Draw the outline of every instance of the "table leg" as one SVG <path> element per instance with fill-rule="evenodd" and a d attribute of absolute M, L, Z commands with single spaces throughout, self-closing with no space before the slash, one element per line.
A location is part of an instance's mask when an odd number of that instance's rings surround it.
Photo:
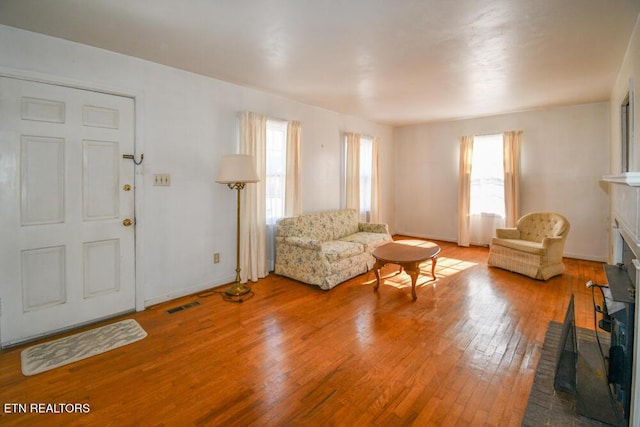
<path fill-rule="evenodd" d="M 385 265 L 376 260 L 376 262 L 374 266 L 374 270 L 376 278 L 376 282 L 374 286 L 374 291 L 377 291 L 380 285 L 381 280 L 380 273 L 380 269 Z"/>
<path fill-rule="evenodd" d="M 432 258 L 432 267 L 431 271 L 433 279 L 436 280 L 435 270 L 437 261 L 437 255 Z"/>
<path fill-rule="evenodd" d="M 415 302 L 417 299 L 416 289 L 415 291 L 417 281 L 420 271 L 419 264 L 413 265 L 414 264 L 410 265 L 405 265 L 405 270 L 409 275 L 411 277 L 412 285 L 412 298 Z"/>

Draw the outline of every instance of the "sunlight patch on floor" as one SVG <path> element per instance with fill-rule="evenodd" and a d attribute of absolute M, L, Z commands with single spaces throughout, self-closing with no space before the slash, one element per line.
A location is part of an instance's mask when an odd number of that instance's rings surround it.
<path fill-rule="evenodd" d="M 416 287 L 433 284 L 437 283 L 437 279 L 451 276 L 477 265 L 477 263 L 446 257 L 438 257 L 435 270 L 436 280 L 431 276 L 431 260 L 426 261 L 421 264 L 421 271 L 416 283 Z M 393 286 L 399 288 L 411 287 L 411 277 L 404 271 L 400 272 L 399 267 L 393 264 L 389 264 L 382 269 L 381 284 Z M 374 284 L 376 280 L 375 275 L 371 274 L 372 278 L 364 283 L 365 285 Z"/>

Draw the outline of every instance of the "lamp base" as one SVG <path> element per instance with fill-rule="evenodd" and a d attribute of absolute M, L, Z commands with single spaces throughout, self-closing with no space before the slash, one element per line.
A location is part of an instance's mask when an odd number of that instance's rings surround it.
<path fill-rule="evenodd" d="M 236 282 L 224 291 L 226 295 L 233 296 L 239 296 L 244 295 L 250 292 L 252 290 L 251 289 L 247 284 L 243 284 L 239 282 Z"/>

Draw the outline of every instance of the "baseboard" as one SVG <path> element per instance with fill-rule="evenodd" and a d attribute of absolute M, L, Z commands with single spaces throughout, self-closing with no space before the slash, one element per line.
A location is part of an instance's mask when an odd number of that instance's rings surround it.
<path fill-rule="evenodd" d="M 235 280 L 235 275 L 233 275 L 216 282 L 203 284 L 177 290 L 173 292 L 145 300 L 145 308 L 162 303 L 180 298 L 186 296 L 231 283 Z"/>
<path fill-rule="evenodd" d="M 606 263 L 607 262 L 607 258 L 606 256 L 602 257 L 602 256 L 591 255 L 568 253 L 565 252 L 563 256 L 563 257 L 581 260 L 591 261 L 598 262 L 602 262 Z"/>
<path fill-rule="evenodd" d="M 414 233 L 407 231 L 398 231 L 393 235 L 396 236 L 412 237 L 429 240 L 434 240 L 453 243 L 458 243 L 456 238 L 423 234 L 419 233 Z M 591 261 L 598 262 L 607 262 L 608 260 L 607 256 L 603 256 L 583 254 L 569 253 L 565 252 L 563 257 L 581 260 Z"/>
<path fill-rule="evenodd" d="M 457 238 L 438 236 L 430 235 L 426 235 L 418 233 L 414 233 L 406 231 L 398 231 L 393 234 L 393 236 L 413 237 L 428 240 L 442 241 L 444 242 L 457 243 Z"/>

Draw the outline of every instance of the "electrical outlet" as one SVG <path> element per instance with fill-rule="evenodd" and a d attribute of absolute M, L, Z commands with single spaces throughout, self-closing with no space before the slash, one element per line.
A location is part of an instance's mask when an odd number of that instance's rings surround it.
<path fill-rule="evenodd" d="M 220 253 L 217 252 L 213 254 L 213 262 L 214 264 L 218 264 L 220 261 Z"/>
<path fill-rule="evenodd" d="M 153 185 L 156 186 L 170 186 L 171 184 L 171 178 L 170 174 L 154 174 L 153 177 Z"/>

